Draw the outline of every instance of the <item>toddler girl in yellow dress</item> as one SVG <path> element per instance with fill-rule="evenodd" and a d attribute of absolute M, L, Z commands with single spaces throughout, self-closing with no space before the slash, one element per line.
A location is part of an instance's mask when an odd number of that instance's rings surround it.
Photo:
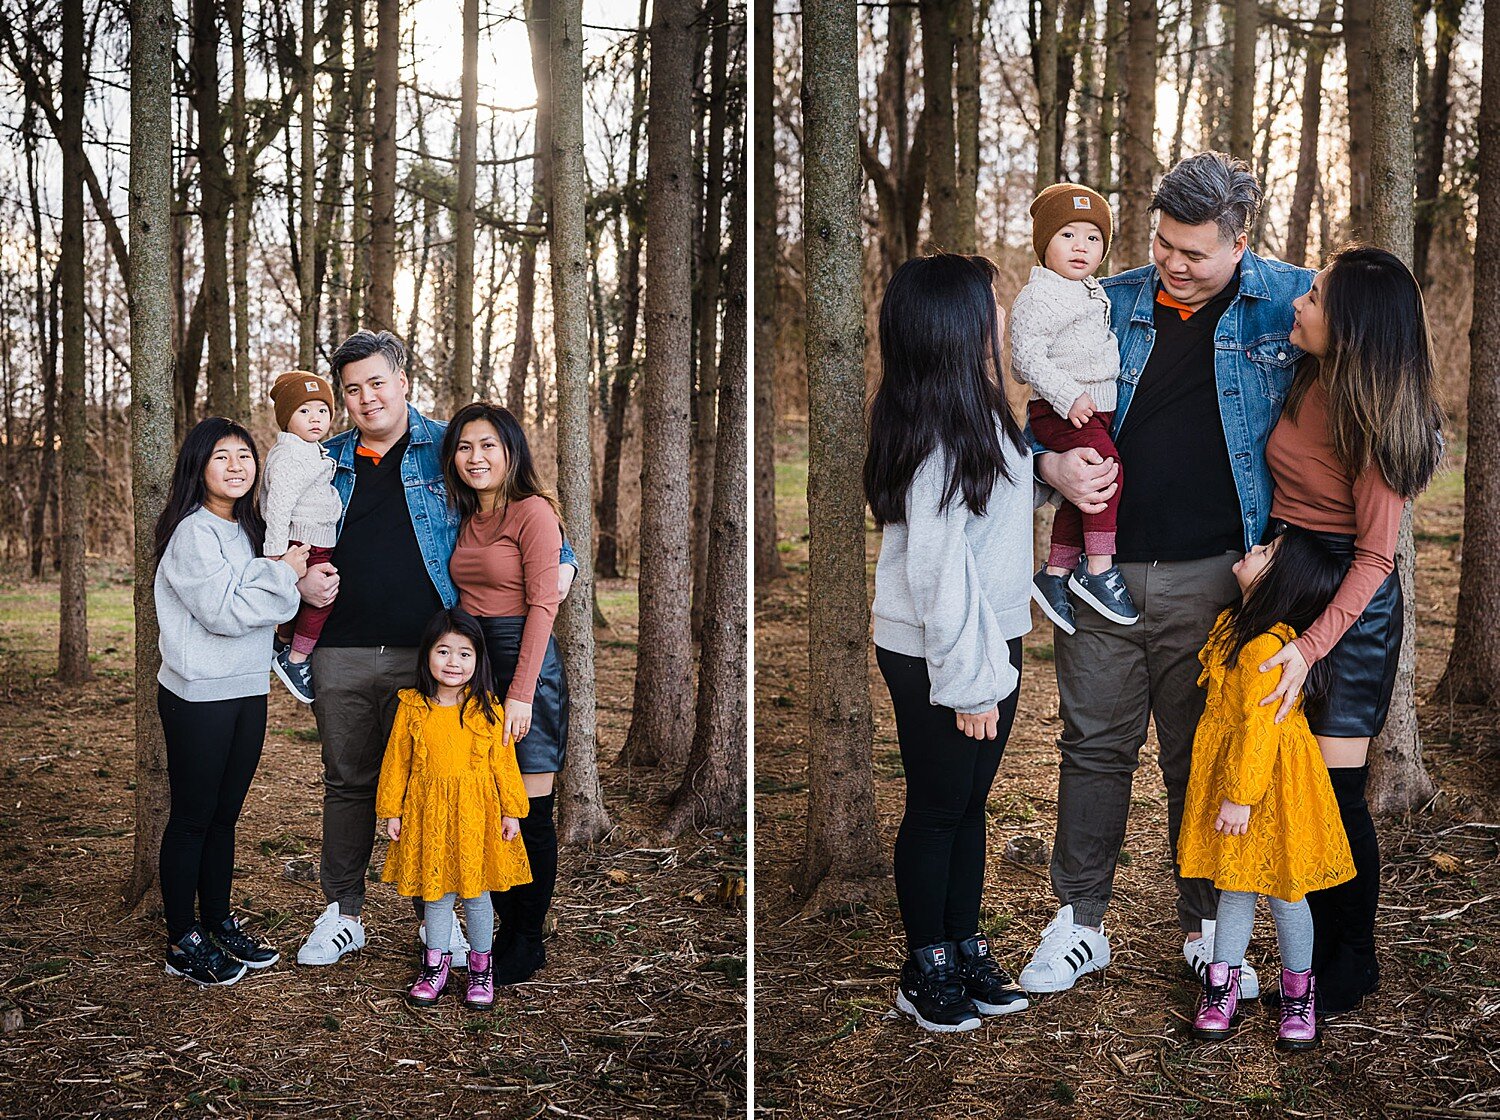
<path fill-rule="evenodd" d="M 403 689 L 382 766 L 376 800 L 376 816 L 387 818 L 387 833 L 392 841 L 381 876 L 403 895 L 424 899 L 428 946 L 450 945 L 455 898 L 463 900 L 470 944 L 466 1005 L 482 1009 L 494 1004 L 491 952 L 495 920 L 489 891 L 502 891 L 533 879 L 518 826 L 530 807 L 511 741 L 503 736 L 503 706 L 492 690 L 492 676 L 480 627 L 473 617 L 456 608 L 435 614 L 425 632 L 419 649 L 416 689 Z M 425 948 L 418 978 L 407 993 L 410 1003 L 425 1006 L 436 1003 L 448 982 L 452 954 L 445 948 Z"/>
<path fill-rule="evenodd" d="M 1258 667 L 1320 615 L 1343 581 L 1343 567 L 1313 534 L 1291 527 L 1268 545 L 1257 545 L 1233 567 L 1243 598 L 1220 615 L 1200 656 L 1204 668 L 1198 683 L 1208 691 L 1205 711 L 1197 728 L 1178 848 L 1181 876 L 1211 879 L 1220 890 L 1212 955 L 1191 1033 L 1202 1039 L 1221 1039 L 1231 1034 L 1238 1009 L 1240 969 L 1251 934 L 1258 897 L 1266 896 L 1275 919 L 1282 965 L 1278 1050 L 1310 1049 L 1318 1042 L 1311 963 L 1314 930 L 1305 892 L 1330 887 L 1354 877 L 1353 861 L 1326 767 L 1300 702 L 1284 722 L 1275 723 L 1276 705 L 1261 705 L 1277 684 L 1280 672 L 1262 674 Z M 1305 693 L 1314 700 L 1328 685 L 1319 675 L 1321 662 L 1314 665 Z"/>

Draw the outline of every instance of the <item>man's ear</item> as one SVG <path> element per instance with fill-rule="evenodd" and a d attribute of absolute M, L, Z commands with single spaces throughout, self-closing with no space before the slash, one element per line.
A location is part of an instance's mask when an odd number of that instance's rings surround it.
<path fill-rule="evenodd" d="M 1236 239 L 1234 250 L 1235 256 L 1237 260 L 1241 257 L 1248 246 L 1248 235 L 1242 232 Z"/>

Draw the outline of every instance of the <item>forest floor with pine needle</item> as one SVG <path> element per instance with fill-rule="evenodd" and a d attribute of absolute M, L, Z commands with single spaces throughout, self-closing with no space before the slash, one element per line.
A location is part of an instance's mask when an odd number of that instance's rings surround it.
<path fill-rule="evenodd" d="M 1165 796 L 1152 739 L 1143 753 L 1107 926 L 1113 946 L 1112 965 L 1066 993 L 1035 998 L 1031 1009 L 962 1035 L 929 1035 L 891 1009 L 904 946 L 890 879 L 878 902 L 810 915 L 791 886 L 802 846 L 806 804 L 806 435 L 794 429 L 780 441 L 777 512 L 790 578 L 757 588 L 756 893 L 756 1104 L 763 1116 L 974 1117 L 1391 1116 L 1500 1117 L 1500 747 L 1500 712 L 1426 702 L 1420 711 L 1427 767 L 1441 792 L 1419 811 L 1377 822 L 1385 861 L 1378 938 L 1383 968 L 1381 989 L 1361 1010 L 1328 1024 L 1320 1049 L 1289 1057 L 1274 1052 L 1275 1020 L 1253 1003 L 1237 1036 L 1221 1044 L 1196 1044 L 1187 1034 L 1197 990 L 1181 956 L 1165 837 Z M 1057 908 L 1045 870 L 1000 859 L 1008 839 L 1026 835 L 1053 843 L 1059 726 L 1050 628 L 1038 625 L 1026 639 L 1019 714 L 989 801 L 989 861 L 981 919 L 1003 964 L 1017 973 Z M 1418 503 L 1419 693 L 1427 696 L 1445 664 L 1456 606 L 1463 472 L 1454 464 Z M 880 835 L 888 860 L 903 806 L 902 770 L 890 704 L 871 652 L 870 677 L 875 716 L 874 771 Z M 1262 906 L 1250 955 L 1267 985 L 1277 965 L 1273 924 Z M 870 579 L 879 538 L 868 534 Z"/>
<path fill-rule="evenodd" d="M 493 1013 L 471 1013 L 453 996 L 431 1011 L 408 1008 L 403 999 L 419 957 L 411 905 L 388 885 L 370 881 L 365 911 L 369 945 L 333 967 L 298 968 L 294 953 L 324 905 L 315 870 L 321 833 L 321 767 L 314 719 L 274 679 L 265 752 L 239 827 L 233 904 L 283 952 L 282 962 L 227 989 L 202 990 L 163 972 L 164 928 L 159 917 L 132 919 L 117 901 L 131 865 L 134 807 L 132 596 L 126 573 L 96 574 L 89 598 L 96 681 L 64 691 L 44 676 L 56 665 L 56 584 L 0 578 L 0 905 L 0 1115 L 8 1117 L 245 1116 L 698 1117 L 744 1113 L 746 912 L 717 902 L 719 885 L 744 881 L 746 849 L 744 831 L 709 831 L 662 843 L 656 833 L 671 786 L 661 775 L 612 767 L 630 718 L 636 633 L 634 581 L 605 581 L 599 599 L 611 626 L 598 632 L 600 746 L 606 801 L 617 827 L 601 844 L 563 850 L 547 968 L 525 986 L 500 990 Z"/>

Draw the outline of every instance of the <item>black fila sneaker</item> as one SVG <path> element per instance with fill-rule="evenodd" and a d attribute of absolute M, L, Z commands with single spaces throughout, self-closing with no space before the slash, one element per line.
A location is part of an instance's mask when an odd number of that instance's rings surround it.
<path fill-rule="evenodd" d="M 958 1032 L 976 1029 L 982 1024 L 974 1002 L 966 993 L 964 984 L 957 974 L 957 947 L 951 942 L 941 942 L 919 949 L 903 964 L 896 1002 L 897 1010 L 914 1018 L 923 1029 L 934 1032 Z"/>
<path fill-rule="evenodd" d="M 1023 991 L 991 955 L 988 938 L 980 934 L 958 943 L 957 975 L 981 1016 L 1000 1015 L 1022 1011 L 1029 1007 L 1029 1001 Z"/>
<path fill-rule="evenodd" d="M 164 971 L 170 975 L 183 977 L 202 986 L 231 986 L 246 974 L 247 968 L 245 964 L 225 953 L 206 936 L 201 925 L 195 924 L 173 945 L 168 946 Z"/>

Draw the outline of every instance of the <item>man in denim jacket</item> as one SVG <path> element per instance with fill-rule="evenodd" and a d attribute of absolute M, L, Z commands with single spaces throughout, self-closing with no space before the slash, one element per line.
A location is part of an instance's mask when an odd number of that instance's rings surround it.
<path fill-rule="evenodd" d="M 331 358 L 332 373 L 354 426 L 324 444 L 335 465 L 333 484 L 345 506 L 332 563 L 312 568 L 297 586 L 303 600 L 314 605 L 335 604 L 311 660 L 318 689 L 315 707 L 325 773 L 321 883 L 328 905 L 298 953 L 299 965 L 326 965 L 366 943 L 360 915 L 366 874 L 373 846 L 375 793 L 400 689 L 415 686 L 416 648 L 427 622 L 438 610 L 456 605 L 459 596 L 447 570 L 460 522 L 448 502 L 440 455 L 446 424 L 427 418 L 407 401 L 406 350 L 391 332 L 360 330 L 344 341 Z M 565 591 L 575 571 L 576 559 L 565 541 L 558 575 Z"/>
<path fill-rule="evenodd" d="M 1085 511 L 1096 509 L 1120 486 L 1118 562 L 1141 619 L 1134 627 L 1116 626 L 1091 611 L 1080 611 L 1077 634 L 1054 637 L 1062 729 L 1057 826 L 1050 878 L 1061 907 L 1019 980 L 1029 992 L 1060 991 L 1109 962 L 1110 945 L 1102 927 L 1125 830 L 1140 749 L 1154 716 L 1168 803 L 1169 846 L 1174 863 L 1196 725 L 1204 706 L 1198 654 L 1218 613 L 1240 594 L 1230 567 L 1265 531 L 1274 486 L 1263 454 L 1301 353 L 1288 342 L 1294 299 L 1309 290 L 1314 273 L 1249 253 L 1246 233 L 1263 196 L 1246 163 L 1211 151 L 1185 159 L 1162 178 L 1150 207 L 1159 216 L 1152 246 L 1153 263 L 1103 280 L 1122 362 L 1112 432 L 1124 467 L 1087 449 L 1036 456 L 1038 476 Z M 1185 958 L 1200 974 L 1211 959 L 1216 893 L 1211 881 L 1181 879 L 1174 866 Z M 1240 975 L 1243 999 L 1259 995 L 1258 977 L 1247 965 Z"/>

